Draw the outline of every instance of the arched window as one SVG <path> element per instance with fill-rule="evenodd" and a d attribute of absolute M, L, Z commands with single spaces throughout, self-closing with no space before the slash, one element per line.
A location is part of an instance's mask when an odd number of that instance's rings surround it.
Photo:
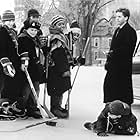
<path fill-rule="evenodd" d="M 99 38 L 97 37 L 95 38 L 94 39 L 94 47 L 99 47 Z"/>

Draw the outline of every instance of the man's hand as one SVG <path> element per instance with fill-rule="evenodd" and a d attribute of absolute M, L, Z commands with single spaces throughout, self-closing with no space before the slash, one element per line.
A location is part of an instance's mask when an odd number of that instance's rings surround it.
<path fill-rule="evenodd" d="M 113 54 L 113 50 L 111 50 L 107 53 L 107 57 L 112 57 Z"/>
<path fill-rule="evenodd" d="M 62 76 L 63 77 L 70 77 L 71 75 L 70 71 L 67 71 L 63 73 Z"/>

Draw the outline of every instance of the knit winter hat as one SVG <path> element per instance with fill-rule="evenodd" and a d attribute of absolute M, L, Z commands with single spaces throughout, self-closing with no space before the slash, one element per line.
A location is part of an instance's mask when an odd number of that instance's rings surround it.
<path fill-rule="evenodd" d="M 15 20 L 15 16 L 13 12 L 11 10 L 8 10 L 4 11 L 4 12 L 2 16 L 2 21 L 6 21 Z"/>
<path fill-rule="evenodd" d="M 51 24 L 53 26 L 54 26 L 58 23 L 61 22 L 65 22 L 67 20 L 61 15 L 57 15 L 55 16 L 51 19 L 50 25 Z"/>
<path fill-rule="evenodd" d="M 31 28 L 35 28 L 39 30 L 41 25 L 39 22 L 35 21 L 27 20 L 28 21 L 24 22 L 24 25 L 25 29 Z"/>
<path fill-rule="evenodd" d="M 112 102 L 109 104 L 109 111 L 111 114 L 118 115 L 126 115 L 130 114 L 131 110 L 129 105 L 119 100 L 116 100 Z"/>
<path fill-rule="evenodd" d="M 79 25 L 77 21 L 75 20 L 73 20 L 71 24 L 70 29 L 73 33 L 79 33 L 77 34 L 81 35 L 81 30 Z"/>
<path fill-rule="evenodd" d="M 41 16 L 37 10 L 35 9 L 30 9 L 28 12 L 28 18 L 32 16 L 38 17 Z"/>

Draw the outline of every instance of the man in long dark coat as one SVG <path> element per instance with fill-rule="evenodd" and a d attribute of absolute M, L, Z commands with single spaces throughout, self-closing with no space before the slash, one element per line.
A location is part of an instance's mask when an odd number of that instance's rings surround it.
<path fill-rule="evenodd" d="M 129 24 L 128 22 L 130 15 L 129 9 L 121 8 L 116 11 L 116 19 L 119 26 L 116 30 L 113 36 L 109 53 L 108 52 L 107 60 L 105 66 L 106 71 L 107 69 L 107 73 L 105 77 L 104 84 L 104 103 L 110 102 L 116 100 L 120 100 L 130 105 L 133 103 L 133 96 L 132 77 L 132 58 L 133 54 L 136 44 L 137 39 L 136 32 Z"/>

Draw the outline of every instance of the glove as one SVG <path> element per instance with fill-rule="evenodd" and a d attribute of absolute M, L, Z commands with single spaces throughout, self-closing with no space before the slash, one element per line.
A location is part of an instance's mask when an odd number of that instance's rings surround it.
<path fill-rule="evenodd" d="M 113 50 L 111 50 L 107 53 L 107 57 L 112 57 L 113 55 Z"/>
<path fill-rule="evenodd" d="M 63 73 L 62 76 L 63 77 L 70 77 L 71 74 L 70 71 L 67 71 Z"/>
<path fill-rule="evenodd" d="M 81 65 L 84 65 L 85 63 L 85 58 L 84 58 L 80 56 L 77 58 L 77 62 Z"/>
<path fill-rule="evenodd" d="M 21 69 L 23 71 L 25 71 L 25 67 L 28 68 L 29 62 L 29 60 L 22 60 Z"/>
<path fill-rule="evenodd" d="M 3 72 L 7 75 L 11 77 L 14 77 L 16 72 L 15 69 L 12 64 L 9 64 L 3 67 Z"/>

